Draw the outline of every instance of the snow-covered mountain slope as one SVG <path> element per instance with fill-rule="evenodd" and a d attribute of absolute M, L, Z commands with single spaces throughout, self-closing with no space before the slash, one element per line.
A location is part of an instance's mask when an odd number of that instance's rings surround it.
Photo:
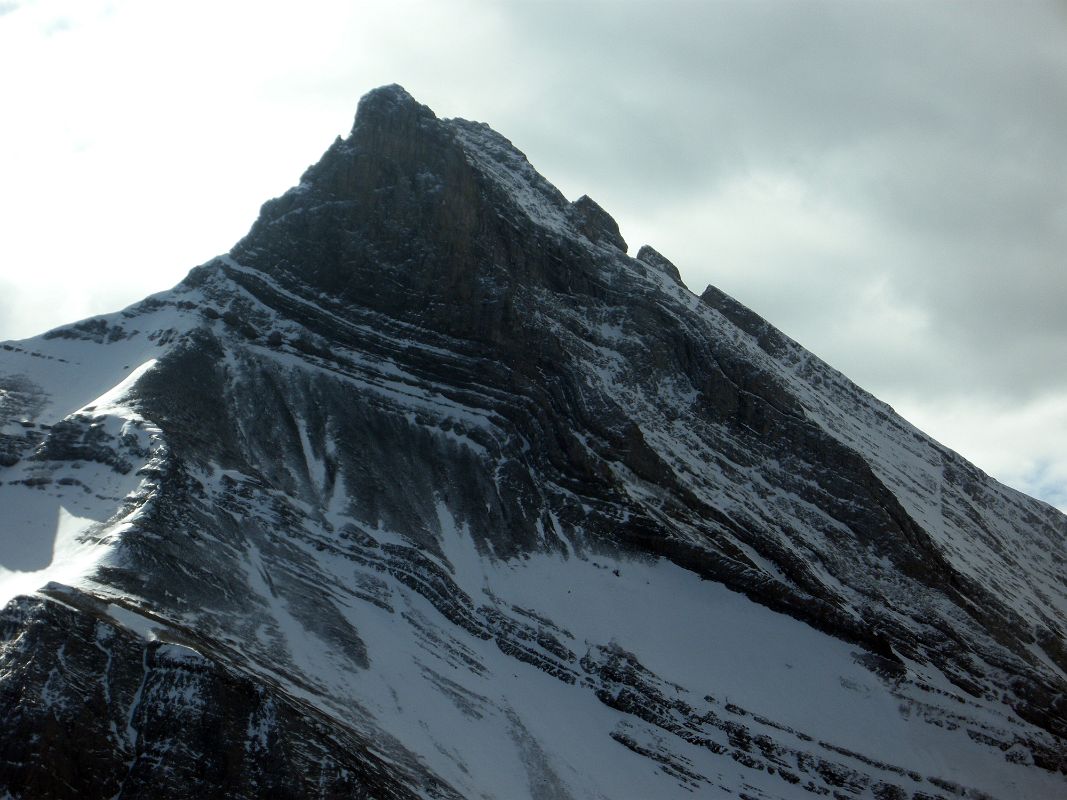
<path fill-rule="evenodd" d="M 588 197 L 570 203 L 505 139 L 480 123 L 439 119 L 396 86 L 364 97 L 350 138 L 336 142 L 292 191 L 270 202 L 234 251 L 196 268 L 182 284 L 126 310 L 0 347 L 0 691 L 0 792 L 12 797 L 176 797 L 797 798 L 1057 798 L 1067 793 L 1067 517 L 995 482 L 716 289 L 693 296 L 667 260 L 647 246 L 631 257 L 614 221 Z"/>

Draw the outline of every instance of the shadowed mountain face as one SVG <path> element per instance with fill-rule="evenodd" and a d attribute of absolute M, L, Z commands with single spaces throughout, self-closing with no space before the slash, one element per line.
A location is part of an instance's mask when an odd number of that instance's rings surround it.
<path fill-rule="evenodd" d="M 796 798 L 1060 797 L 1067 791 L 1067 517 L 995 482 L 714 287 L 693 296 L 668 260 L 646 245 L 632 258 L 613 219 L 587 196 L 570 203 L 505 139 L 481 123 L 439 119 L 395 85 L 364 96 L 350 137 L 337 141 L 290 192 L 270 202 L 234 250 L 193 270 L 182 284 L 119 313 L 74 324 L 0 350 L 0 664 L 0 797 L 375 797 L 626 798 L 713 796 Z"/>

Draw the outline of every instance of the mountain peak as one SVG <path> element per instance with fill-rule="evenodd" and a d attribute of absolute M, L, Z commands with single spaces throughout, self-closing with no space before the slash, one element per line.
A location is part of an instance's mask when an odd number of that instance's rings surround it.
<path fill-rule="evenodd" d="M 420 103 L 399 84 L 389 84 L 372 90 L 364 95 L 359 101 L 353 127 L 353 134 L 362 126 L 386 124 L 420 117 L 432 119 L 436 119 L 436 115 L 426 106 Z"/>
<path fill-rule="evenodd" d="M 679 271 L 675 265 L 651 246 L 646 244 L 639 249 L 636 255 L 636 259 L 667 274 L 677 283 L 682 284 L 682 280 Z"/>
<path fill-rule="evenodd" d="M 365 93 L 360 100 L 360 104 L 371 102 L 387 102 L 402 105 L 419 105 L 412 95 L 401 85 L 397 83 L 392 83 L 377 87 Z"/>
<path fill-rule="evenodd" d="M 395 84 L 366 95 L 350 137 L 338 140 L 290 192 L 268 203 L 247 238 L 176 287 L 123 311 L 0 348 L 0 600 L 0 682 L 0 797 L 254 797 L 525 798 L 751 796 L 767 798 L 1065 797 L 1067 766 L 1067 516 L 997 484 L 719 290 L 689 293 L 669 261 L 646 245 L 631 259 L 614 220 L 588 196 L 569 203 L 508 139 L 481 123 L 439 118 Z"/>
<path fill-rule="evenodd" d="M 300 185 L 264 205 L 259 221 L 230 254 L 237 262 L 335 298 L 350 308 L 359 305 L 426 325 L 428 314 L 441 314 L 434 324 L 454 335 L 496 341 L 506 336 L 503 313 L 517 287 L 539 287 L 565 293 L 592 291 L 627 246 L 613 217 L 584 194 L 572 203 L 535 169 L 516 145 L 484 123 L 439 118 L 396 83 L 369 92 L 360 101 L 351 136 L 337 141 L 303 176 Z M 309 231 L 321 231 L 331 242 L 326 249 Z M 527 255 L 515 260 L 508 253 L 522 249 Z"/>
<path fill-rule="evenodd" d="M 627 245 L 621 234 L 617 223 L 611 215 L 587 195 L 583 195 L 571 204 L 571 211 L 575 215 L 577 228 L 592 242 L 604 242 L 625 253 L 627 249 Z"/>

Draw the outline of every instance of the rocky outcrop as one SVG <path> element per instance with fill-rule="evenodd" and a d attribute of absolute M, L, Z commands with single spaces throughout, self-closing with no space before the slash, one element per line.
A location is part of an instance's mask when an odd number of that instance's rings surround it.
<path fill-rule="evenodd" d="M 0 619 L 0 634 L 4 643 L 0 662 L 5 678 L 0 687 L 0 713 L 6 724 L 0 748 L 6 789 L 33 798 L 199 797 L 208 786 L 214 796 L 231 798 L 294 797 L 410 798 L 417 796 L 394 780 L 393 768 L 370 755 L 359 737 L 296 699 L 244 674 L 198 651 L 195 636 L 161 626 L 163 638 L 143 639 L 116 621 L 103 607 L 58 586 L 49 588 L 53 597 L 21 598 L 8 605 Z M 433 788 L 432 780 L 421 788 L 430 796 L 448 797 Z"/>

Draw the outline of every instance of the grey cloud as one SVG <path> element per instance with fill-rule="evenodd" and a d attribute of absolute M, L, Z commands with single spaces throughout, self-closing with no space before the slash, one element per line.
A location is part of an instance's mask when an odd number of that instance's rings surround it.
<path fill-rule="evenodd" d="M 682 3 L 659 5 L 609 3 L 509 5 L 509 15 L 530 51 L 565 68 L 549 72 L 536 109 L 513 127 L 533 151 L 546 153 L 545 171 L 583 189 L 597 185 L 611 197 L 598 198 L 622 217 L 639 218 L 647 209 L 686 203 L 729 182 L 764 170 L 797 176 L 816 190 L 827 204 L 847 209 L 881 234 L 851 268 L 859 276 L 845 282 L 832 254 L 771 253 L 777 274 L 794 276 L 776 287 L 745 277 L 741 269 L 715 280 L 713 253 L 671 253 L 689 280 L 717 282 L 850 373 L 874 358 L 851 343 L 874 344 L 856 319 L 850 333 L 819 318 L 846 316 L 850 295 L 875 275 L 887 279 L 894 297 L 925 312 L 931 323 L 921 339 L 885 331 L 879 362 L 914 360 L 907 374 L 931 392 L 951 393 L 954 386 L 1020 398 L 1067 387 L 1067 375 L 1054 367 L 1067 356 L 1067 275 L 1061 255 L 1067 251 L 1067 32 L 1062 5 L 976 3 L 969 4 L 721 3 Z M 899 379 L 887 370 L 878 385 L 892 385 Z"/>
<path fill-rule="evenodd" d="M 1067 475 L 1057 468 L 1055 463 L 1047 459 L 1042 459 L 1027 474 L 1022 477 L 1022 482 L 1030 487 L 1033 495 L 1043 498 L 1047 502 L 1058 507 L 1067 514 Z"/>
<path fill-rule="evenodd" d="M 0 318 L 3 322 L 5 334 L 0 336 L 0 340 L 23 338 L 41 333 L 49 324 L 41 325 L 38 320 L 42 316 L 47 317 L 48 299 L 43 297 L 35 297 L 16 282 L 0 278 Z M 46 314 L 41 314 L 41 310 L 46 310 Z"/>

